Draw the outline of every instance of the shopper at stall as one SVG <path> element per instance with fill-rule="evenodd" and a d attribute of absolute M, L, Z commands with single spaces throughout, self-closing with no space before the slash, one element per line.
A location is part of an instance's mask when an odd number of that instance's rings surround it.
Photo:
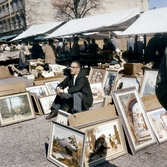
<path fill-rule="evenodd" d="M 98 45 L 95 40 L 95 38 L 92 38 L 92 43 L 90 45 L 90 52 L 92 55 L 96 55 L 98 50 Z"/>
<path fill-rule="evenodd" d="M 48 44 L 45 44 L 43 51 L 44 51 L 45 57 L 45 65 L 46 63 L 51 64 L 56 64 L 57 49 L 56 48 L 53 43 L 55 41 L 51 39 L 49 39 L 48 42 Z"/>
<path fill-rule="evenodd" d="M 114 52 L 115 50 L 115 45 L 114 47 L 113 43 L 110 42 L 109 39 L 105 38 L 103 40 L 104 44 L 103 45 L 103 51 L 106 52 Z"/>
<path fill-rule="evenodd" d="M 161 63 L 159 67 L 158 76 L 157 74 L 156 84 L 155 91 L 157 98 L 162 106 L 167 110 L 167 35 L 166 33 L 166 38 L 164 38 L 164 48 L 165 48 L 163 56 Z"/>
<path fill-rule="evenodd" d="M 40 46 L 38 41 L 34 41 L 33 45 L 30 51 L 31 51 L 31 58 L 33 59 L 44 58 L 44 54 L 41 46 Z"/>
<path fill-rule="evenodd" d="M 164 51 L 161 40 L 161 34 L 155 34 L 154 37 L 151 38 L 148 43 L 146 49 L 145 57 L 145 61 L 146 65 L 148 63 L 152 63 L 154 64 L 153 67 L 158 68 L 160 63 L 163 56 Z"/>
<path fill-rule="evenodd" d="M 135 41 L 133 37 L 131 36 L 129 36 L 129 38 L 127 42 L 127 48 L 128 58 L 131 62 L 132 61 L 135 59 L 134 56 L 134 47 Z"/>
<path fill-rule="evenodd" d="M 86 38 L 87 44 L 85 48 L 85 53 L 90 54 L 90 49 L 91 41 L 90 37 L 88 37 Z"/>
<path fill-rule="evenodd" d="M 139 36 L 137 41 L 136 42 L 136 55 L 135 60 L 137 60 L 137 61 L 142 63 L 143 61 L 144 50 L 145 46 L 144 48 L 143 37 L 141 36 Z"/>
<path fill-rule="evenodd" d="M 115 47 L 116 50 L 119 50 L 119 41 L 116 34 L 112 34 L 111 37 L 111 41 Z"/>
<path fill-rule="evenodd" d="M 72 114 L 75 113 L 88 110 L 92 105 L 93 101 L 93 98 L 91 89 L 88 80 L 84 74 L 81 69 L 81 64 L 77 61 L 73 61 L 71 64 L 70 70 L 70 74 L 60 83 L 56 89 L 57 93 L 57 95 L 51 107 L 51 113 L 46 118 L 46 119 L 50 119 L 57 116 L 58 112 L 59 109 L 72 113 Z"/>
<path fill-rule="evenodd" d="M 71 53 L 72 60 L 78 60 L 80 55 L 80 49 L 79 42 L 78 44 L 79 39 L 76 35 L 74 38 L 74 40 Z"/>

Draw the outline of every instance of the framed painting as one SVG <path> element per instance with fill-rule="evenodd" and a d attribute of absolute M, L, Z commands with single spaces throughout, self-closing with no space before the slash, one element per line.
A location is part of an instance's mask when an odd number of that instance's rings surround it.
<path fill-rule="evenodd" d="M 56 93 L 56 89 L 57 85 L 61 82 L 59 81 L 54 81 L 50 82 L 46 82 L 45 85 L 47 89 L 49 94 L 51 95 L 55 95 Z"/>
<path fill-rule="evenodd" d="M 114 70 L 106 69 L 106 72 L 104 77 L 103 84 L 104 94 L 107 96 L 111 96 L 111 91 L 114 89 L 116 77 L 117 77 L 118 71 Z"/>
<path fill-rule="evenodd" d="M 93 105 L 95 103 L 104 102 L 104 91 L 102 85 L 102 83 L 100 82 L 98 83 L 91 83 L 90 85 L 93 96 Z"/>
<path fill-rule="evenodd" d="M 29 91 L 31 93 L 35 93 L 37 97 L 37 98 L 44 97 L 49 95 L 45 86 L 46 85 L 38 85 L 40 86 L 36 86 L 26 87 L 26 91 Z"/>
<path fill-rule="evenodd" d="M 127 154 L 127 150 L 124 135 L 118 116 L 110 118 L 103 120 L 94 122 L 90 124 L 88 124 L 77 127 L 80 130 L 86 133 L 87 137 L 86 141 L 85 156 L 85 166 L 87 167 L 91 167 L 95 166 L 96 167 L 100 164 L 106 162 L 106 160 L 111 160 L 119 157 L 120 156 Z"/>
<path fill-rule="evenodd" d="M 158 109 L 154 109 L 156 110 L 149 111 L 146 113 L 150 122 L 151 125 L 154 131 L 159 143 L 162 143 L 167 141 L 167 112 L 164 108 L 160 108 Z"/>
<path fill-rule="evenodd" d="M 78 130 L 62 124 L 53 121 L 51 125 L 51 129 L 49 141 L 49 146 L 48 150 L 47 159 L 53 163 L 57 166 L 62 167 L 83 167 L 84 157 L 85 144 L 85 140 L 86 136 L 84 132 Z"/>
<path fill-rule="evenodd" d="M 62 110 L 58 110 L 58 114 L 55 120 L 55 122 L 62 123 L 60 124 L 68 125 L 68 116 L 71 115 L 71 114 L 67 112 Z"/>
<path fill-rule="evenodd" d="M 3 126 L 28 120 L 35 118 L 35 114 L 34 109 L 32 105 L 31 96 L 30 98 L 29 92 L 23 92 L 25 93 L 14 94 L 6 96 L 0 97 L 0 122 L 1 126 Z"/>
<path fill-rule="evenodd" d="M 31 99 L 32 99 L 32 103 L 34 108 L 34 110 L 37 116 L 38 115 L 43 115 L 42 109 L 40 103 L 39 104 L 39 99 L 37 98 L 35 93 L 30 93 Z"/>
<path fill-rule="evenodd" d="M 57 95 L 51 95 L 44 97 L 40 97 L 39 100 L 42 107 L 43 113 L 45 114 L 49 114 L 51 111 L 51 107 L 54 100 L 56 96 Z"/>
<path fill-rule="evenodd" d="M 147 116 L 142 102 L 138 92 L 135 87 L 129 87 L 131 88 L 127 88 L 120 90 L 116 90 L 112 92 L 113 99 L 119 116 L 120 116 L 121 122 L 125 131 L 132 154 L 134 154 L 139 151 L 141 150 L 157 143 L 157 140 L 155 135 L 152 129 Z"/>
<path fill-rule="evenodd" d="M 140 94 L 141 97 L 146 96 L 152 95 L 155 94 L 155 90 L 156 80 L 158 74 L 158 70 L 153 70 L 149 69 L 151 70 L 145 70 L 144 72 L 143 81 L 141 85 Z"/>
<path fill-rule="evenodd" d="M 106 70 L 107 69 L 103 68 L 91 67 L 90 70 L 88 78 L 90 84 L 91 83 L 103 82 Z"/>
<path fill-rule="evenodd" d="M 135 86 L 138 92 L 139 90 L 139 82 L 136 77 L 128 77 L 124 76 L 122 77 L 117 81 L 116 85 L 115 90 L 127 88 Z"/>

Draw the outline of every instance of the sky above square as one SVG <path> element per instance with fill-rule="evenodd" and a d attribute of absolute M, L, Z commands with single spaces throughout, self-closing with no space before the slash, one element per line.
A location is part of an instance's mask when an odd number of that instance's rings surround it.
<path fill-rule="evenodd" d="M 156 8 L 160 8 L 167 7 L 167 0 L 149 0 L 149 9 Z"/>

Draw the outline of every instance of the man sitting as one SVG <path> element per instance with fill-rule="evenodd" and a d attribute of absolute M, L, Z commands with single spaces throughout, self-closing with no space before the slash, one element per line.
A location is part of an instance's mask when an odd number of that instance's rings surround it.
<path fill-rule="evenodd" d="M 57 95 L 53 103 L 51 108 L 51 112 L 46 118 L 46 119 L 50 119 L 57 116 L 58 112 L 59 109 L 73 113 L 75 113 L 88 110 L 92 105 L 93 101 L 92 91 L 91 90 L 90 85 L 88 80 L 84 74 L 81 70 L 81 64 L 77 61 L 73 61 L 71 64 L 70 70 L 70 74 L 57 86 L 56 91 L 57 91 Z"/>

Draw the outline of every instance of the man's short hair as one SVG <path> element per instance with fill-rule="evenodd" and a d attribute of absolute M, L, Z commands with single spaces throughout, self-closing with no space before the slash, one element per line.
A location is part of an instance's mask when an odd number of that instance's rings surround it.
<path fill-rule="evenodd" d="M 74 60 L 74 62 L 73 60 L 71 64 L 74 63 L 76 63 L 80 69 L 81 67 L 81 63 L 78 61 Z"/>

